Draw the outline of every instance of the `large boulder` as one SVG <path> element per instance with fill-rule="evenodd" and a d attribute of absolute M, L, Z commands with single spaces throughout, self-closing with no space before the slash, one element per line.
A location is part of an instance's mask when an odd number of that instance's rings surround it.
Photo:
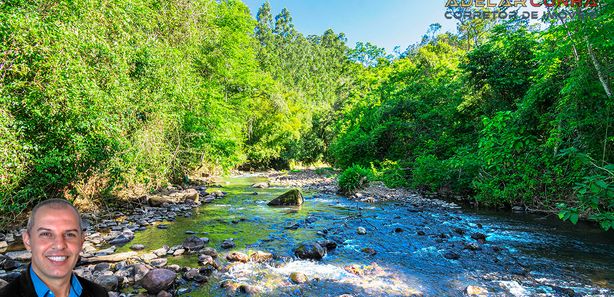
<path fill-rule="evenodd" d="M 303 204 L 304 203 L 304 199 L 301 193 L 298 189 L 293 189 L 289 191 L 270 201 L 267 205 L 272 206 L 299 206 Z"/>
<path fill-rule="evenodd" d="M 305 259 L 320 260 L 326 255 L 326 249 L 319 244 L 314 242 L 306 242 L 300 244 L 294 251 L 295 255 L 301 259 Z"/>
<path fill-rule="evenodd" d="M 148 272 L 143 278 L 141 282 L 142 287 L 146 289 L 150 294 L 156 294 L 160 292 L 169 288 L 174 282 L 176 277 L 176 273 L 170 270 L 166 269 L 153 269 Z"/>

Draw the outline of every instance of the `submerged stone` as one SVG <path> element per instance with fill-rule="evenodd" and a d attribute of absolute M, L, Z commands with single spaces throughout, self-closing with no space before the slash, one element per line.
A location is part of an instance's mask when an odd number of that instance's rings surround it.
<path fill-rule="evenodd" d="M 236 245 L 234 241 L 234 239 L 230 238 L 232 239 L 227 239 L 222 242 L 221 247 L 225 249 L 234 248 Z"/>
<path fill-rule="evenodd" d="M 304 199 L 301 193 L 298 189 L 293 189 L 289 191 L 270 201 L 267 205 L 272 206 L 299 206 L 303 204 L 304 203 Z"/>
<path fill-rule="evenodd" d="M 292 272 L 290 275 L 290 279 L 295 283 L 299 284 L 307 282 L 308 280 L 306 275 L 300 272 Z"/>
<path fill-rule="evenodd" d="M 326 249 L 321 246 L 320 244 L 312 242 L 307 242 L 299 245 L 294 251 L 295 255 L 301 259 L 306 259 L 321 260 L 326 254 Z"/>
<path fill-rule="evenodd" d="M 461 256 L 456 253 L 452 252 L 448 252 L 443 255 L 444 257 L 444 258 L 452 260 L 458 260 L 460 257 Z"/>

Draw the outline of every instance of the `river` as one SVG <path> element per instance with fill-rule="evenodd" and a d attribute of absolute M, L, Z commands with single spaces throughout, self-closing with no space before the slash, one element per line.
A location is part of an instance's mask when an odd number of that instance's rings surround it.
<path fill-rule="evenodd" d="M 143 244 L 149 247 L 182 244 L 188 230 L 210 239 L 209 245 L 224 253 L 220 246 L 222 241 L 233 238 L 237 246 L 231 250 L 246 252 L 258 250 L 274 253 L 274 261 L 264 264 L 258 263 L 232 264 L 203 286 L 191 286 L 184 296 L 227 296 L 227 291 L 219 285 L 223 280 L 252 285 L 265 296 L 338 296 L 345 294 L 356 296 L 464 296 L 467 287 L 488 290 L 488 296 L 614 296 L 614 232 L 604 232 L 591 225 L 573 226 L 550 216 L 481 211 L 470 209 L 417 207 L 403 202 L 362 203 L 342 197 L 314 192 L 305 192 L 305 203 L 300 207 L 268 207 L 267 202 L 289 189 L 283 188 L 253 189 L 250 185 L 267 179 L 256 176 L 243 176 L 225 179 L 221 190 L 229 193 L 224 198 L 199 207 L 191 218 L 179 218 L 165 230 L 151 228 L 137 233 L 131 244 Z M 338 245 L 319 261 L 297 260 L 292 251 L 301 243 L 324 239 L 333 240 Z M 197 256 L 169 257 L 169 264 L 197 267 Z M 306 284 L 294 284 L 288 277 L 293 272 L 302 272 L 309 280 Z M 365 228 L 366 234 L 357 234 L 358 227 Z M 118 251 L 128 250 L 127 245 Z"/>

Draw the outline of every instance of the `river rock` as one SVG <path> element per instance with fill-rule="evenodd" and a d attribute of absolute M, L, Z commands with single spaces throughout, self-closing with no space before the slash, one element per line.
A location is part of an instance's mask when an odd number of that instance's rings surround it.
<path fill-rule="evenodd" d="M 140 256 L 141 260 L 148 262 L 154 259 L 158 258 L 159 257 L 155 254 L 153 253 L 146 253 L 141 255 Z"/>
<path fill-rule="evenodd" d="M 245 254 L 240 252 L 232 252 L 226 256 L 226 259 L 231 262 L 239 262 L 246 263 L 249 261 L 249 257 Z"/>
<path fill-rule="evenodd" d="M 139 264 L 134 264 L 134 281 L 139 283 L 150 270 L 150 268 L 146 266 L 148 265 L 137 263 Z"/>
<path fill-rule="evenodd" d="M 135 236 L 129 237 L 123 234 L 120 234 L 119 236 L 107 242 L 110 244 L 115 245 L 122 245 L 131 241 L 134 237 Z"/>
<path fill-rule="evenodd" d="M 368 234 L 367 233 L 367 232 L 365 228 L 363 227 L 358 227 L 357 230 L 357 234 L 362 235 Z"/>
<path fill-rule="evenodd" d="M 28 261 L 31 259 L 32 255 L 30 251 L 25 250 L 23 251 L 6 252 L 8 253 L 4 254 L 14 260 L 21 261 L 23 262 Z"/>
<path fill-rule="evenodd" d="M 300 284 L 304 283 L 308 281 L 307 277 L 304 273 L 298 272 L 292 272 L 290 275 L 290 279 L 295 283 Z"/>
<path fill-rule="evenodd" d="M 478 251 L 483 249 L 476 243 L 472 242 L 471 242 L 465 244 L 464 249 L 472 250 L 473 251 Z"/>
<path fill-rule="evenodd" d="M 482 233 L 476 232 L 471 235 L 471 238 L 476 240 L 480 242 L 485 242 L 486 240 L 486 235 Z"/>
<path fill-rule="evenodd" d="M 0 279 L 0 288 L 4 287 L 4 286 L 8 285 L 8 282 L 2 279 Z"/>
<path fill-rule="evenodd" d="M 313 242 L 306 242 L 300 244 L 294 251 L 295 255 L 301 259 L 306 259 L 321 260 L 326 254 L 326 250 L 320 244 Z"/>
<path fill-rule="evenodd" d="M 152 195 L 147 197 L 147 204 L 153 207 L 161 207 L 165 204 L 172 203 L 173 201 L 171 197 L 165 196 L 156 195 Z"/>
<path fill-rule="evenodd" d="M 480 296 L 478 297 L 488 296 L 488 292 L 485 288 L 477 286 L 467 286 L 465 290 L 465 293 L 469 296 Z"/>
<path fill-rule="evenodd" d="M 332 251 L 330 250 L 336 249 L 337 245 L 338 244 L 334 241 L 330 240 L 321 240 L 317 242 L 323 247 L 326 248 L 327 251 Z"/>
<path fill-rule="evenodd" d="M 258 287 L 251 285 L 245 284 L 241 284 L 239 287 L 239 292 L 246 294 L 249 296 L 253 295 L 257 295 L 261 293 L 261 291 Z"/>
<path fill-rule="evenodd" d="M 444 257 L 444 258 L 452 260 L 458 260 L 460 257 L 461 256 L 456 253 L 452 252 L 448 252 L 443 255 Z"/>
<path fill-rule="evenodd" d="M 194 203 L 198 203 L 199 199 L 199 192 L 194 189 L 187 189 L 182 193 L 183 197 L 182 196 L 183 203 L 190 203 L 188 202 Z"/>
<path fill-rule="evenodd" d="M 465 233 L 466 232 L 462 229 L 457 227 L 452 229 L 454 230 L 453 231 L 460 235 L 464 235 Z"/>
<path fill-rule="evenodd" d="M 161 291 L 155 296 L 158 297 L 172 297 L 174 296 L 170 293 L 166 291 Z"/>
<path fill-rule="evenodd" d="M 153 269 L 146 274 L 141 281 L 141 285 L 151 294 L 156 294 L 160 292 L 169 288 L 174 282 L 176 277 L 176 273 L 170 270 L 166 269 Z"/>
<path fill-rule="evenodd" d="M 251 261 L 260 263 L 268 261 L 272 259 L 273 257 L 274 256 L 270 253 L 265 252 L 261 251 L 258 251 L 251 253 L 250 256 Z"/>
<path fill-rule="evenodd" d="M 159 258 L 149 261 L 149 263 L 150 265 L 158 268 L 165 267 L 168 262 L 169 261 L 165 258 Z"/>
<path fill-rule="evenodd" d="M 152 253 L 159 257 L 166 255 L 169 249 L 169 247 L 165 245 L 165 246 L 162 247 L 158 249 L 152 251 Z"/>
<path fill-rule="evenodd" d="M 564 288 L 556 286 L 551 286 L 555 293 L 557 293 L 556 296 L 566 296 L 571 297 L 578 296 L 574 290 L 570 288 Z"/>
<path fill-rule="evenodd" d="M 113 275 L 102 275 L 98 277 L 97 277 L 94 282 L 102 286 L 109 291 L 115 291 L 118 289 L 119 285 L 119 280 L 117 276 Z"/>
<path fill-rule="evenodd" d="M 186 189 L 188 190 L 173 193 L 165 195 L 151 195 L 146 197 L 147 202 L 149 206 L 156 207 L 160 207 L 166 205 L 181 203 L 198 203 L 199 199 L 199 193 L 194 189 Z"/>
<path fill-rule="evenodd" d="M 200 251 L 201 254 L 208 255 L 212 257 L 213 258 L 217 258 L 218 254 L 216 250 L 214 248 L 208 247 L 206 247 L 201 250 Z"/>
<path fill-rule="evenodd" d="M 361 250 L 361 251 L 372 256 L 376 255 L 378 253 L 372 248 L 364 248 L 362 249 Z"/>
<path fill-rule="evenodd" d="M 234 294 L 238 289 L 240 285 L 240 284 L 237 283 L 231 280 L 225 280 L 220 283 L 220 287 L 226 289 L 228 295 L 234 295 Z"/>
<path fill-rule="evenodd" d="M 106 249 L 100 250 L 96 252 L 95 251 L 95 256 L 101 256 L 110 255 L 114 253 L 117 248 L 116 246 L 112 246 Z"/>
<path fill-rule="evenodd" d="M 127 252 L 115 254 L 100 256 L 90 257 L 92 258 L 81 259 L 82 262 L 87 263 L 111 262 L 118 262 L 127 260 L 138 255 L 136 252 L 132 251 L 133 252 Z"/>
<path fill-rule="evenodd" d="M 99 263 L 94 266 L 93 270 L 98 272 L 102 272 L 110 270 L 111 266 L 111 264 L 110 263 L 102 262 L 103 263 Z"/>
<path fill-rule="evenodd" d="M 9 243 L 13 242 L 14 240 L 15 242 L 15 239 L 13 235 L 14 234 L 8 233 L 5 236 L 5 241 L 7 241 Z"/>
<path fill-rule="evenodd" d="M 18 268 L 21 266 L 19 262 L 16 261 L 11 259 L 7 259 L 7 260 L 3 262 L 2 266 L 1 266 L 3 270 L 10 271 Z"/>
<path fill-rule="evenodd" d="M 205 243 L 202 239 L 194 235 L 192 235 L 184 240 L 182 246 L 189 251 L 194 251 L 199 250 L 203 248 Z"/>
<path fill-rule="evenodd" d="M 121 279 L 127 279 L 132 283 L 134 279 L 134 266 L 126 266 L 117 270 L 114 274 L 116 276 Z"/>
<path fill-rule="evenodd" d="M 293 189 L 289 191 L 270 201 L 267 205 L 272 206 L 299 206 L 303 204 L 304 203 L 304 199 L 301 193 L 298 189 Z"/>
<path fill-rule="evenodd" d="M 259 183 L 253 184 L 252 187 L 255 188 L 262 188 L 264 189 L 269 187 L 270 186 L 268 182 L 261 182 Z"/>
<path fill-rule="evenodd" d="M 139 251 L 144 249 L 146 247 L 142 244 L 135 244 L 130 247 L 131 250 Z"/>
<path fill-rule="evenodd" d="M 236 242 L 235 244 L 234 239 L 230 238 L 231 239 L 227 239 L 222 242 L 221 245 L 222 248 L 227 249 L 234 248 L 236 246 Z"/>

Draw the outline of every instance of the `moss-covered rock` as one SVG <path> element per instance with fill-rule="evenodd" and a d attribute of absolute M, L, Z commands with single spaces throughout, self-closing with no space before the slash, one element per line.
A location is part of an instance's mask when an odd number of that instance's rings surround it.
<path fill-rule="evenodd" d="M 298 189 L 293 189 L 289 191 L 272 200 L 267 204 L 270 206 L 299 206 L 303 204 L 304 200 L 304 199 L 301 193 Z"/>

